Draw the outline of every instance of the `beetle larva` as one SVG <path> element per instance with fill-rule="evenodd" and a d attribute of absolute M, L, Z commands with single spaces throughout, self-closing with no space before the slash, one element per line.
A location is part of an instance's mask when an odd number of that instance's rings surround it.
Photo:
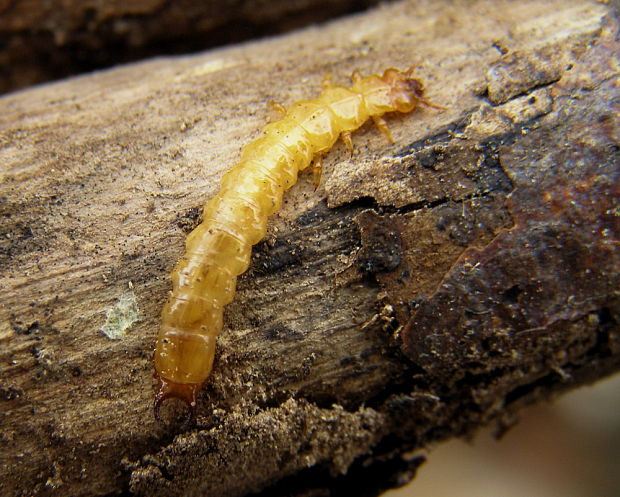
<path fill-rule="evenodd" d="M 223 328 L 223 307 L 233 299 L 237 277 L 249 267 L 252 246 L 265 237 L 267 218 L 280 208 L 284 191 L 296 183 L 298 172 L 307 168 L 314 158 L 330 150 L 340 136 L 352 151 L 350 134 L 371 117 L 383 133 L 391 140 L 386 123 L 381 116 L 389 112 L 409 113 L 419 104 L 436 107 L 423 99 L 423 85 L 412 77 L 412 70 L 405 71 L 389 68 L 383 74 L 362 78 L 357 72 L 352 75 L 352 88 L 339 87 L 326 80 L 321 94 L 317 99 L 297 102 L 283 112 L 283 118 L 266 126 L 261 137 L 242 148 L 240 161 L 222 177 L 220 191 L 205 205 L 202 223 L 190 233 L 186 240 L 186 252 L 172 272 L 173 291 L 163 309 L 161 326 L 155 352 L 155 368 L 160 384 L 154 404 L 156 418 L 163 399 L 172 397 L 180 399 L 188 405 L 190 419 L 194 417 L 197 394 L 210 374 L 214 359 L 216 337 Z"/>

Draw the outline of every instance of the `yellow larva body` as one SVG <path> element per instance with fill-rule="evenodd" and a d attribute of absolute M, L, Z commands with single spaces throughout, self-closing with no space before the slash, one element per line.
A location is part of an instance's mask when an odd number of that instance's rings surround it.
<path fill-rule="evenodd" d="M 202 223 L 187 237 L 185 254 L 172 272 L 173 291 L 162 312 L 162 325 L 158 336 L 155 354 L 155 370 L 161 386 L 155 401 L 155 414 L 164 398 L 175 397 L 183 400 L 189 405 L 192 416 L 196 403 L 196 395 L 210 374 L 214 358 L 216 338 L 223 328 L 223 307 L 233 299 L 237 277 L 247 269 L 250 262 L 251 247 L 264 237 L 268 217 L 280 208 L 284 191 L 296 182 L 298 173 L 309 166 L 314 157 L 330 150 L 341 134 L 350 145 L 349 134 L 372 117 L 384 132 L 389 133 L 380 116 L 388 112 L 410 112 L 420 103 L 429 104 L 422 100 L 422 84 L 411 76 L 411 72 L 388 69 L 383 74 L 363 78 L 354 74 L 352 88 L 334 86 L 328 81 L 318 99 L 297 102 L 288 109 L 282 119 L 267 125 L 262 136 L 243 148 L 240 161 L 222 177 L 220 191 L 205 205 Z"/>

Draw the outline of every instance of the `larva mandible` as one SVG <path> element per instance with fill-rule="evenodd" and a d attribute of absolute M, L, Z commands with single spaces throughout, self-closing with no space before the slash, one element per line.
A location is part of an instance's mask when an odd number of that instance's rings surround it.
<path fill-rule="evenodd" d="M 172 272 L 173 291 L 162 311 L 162 321 L 155 352 L 155 368 L 160 387 L 154 402 L 155 417 L 159 419 L 159 407 L 165 399 L 173 397 L 184 401 L 189 409 L 189 422 L 195 415 L 197 395 L 212 370 L 216 338 L 223 328 L 223 307 L 232 301 L 237 279 L 249 266 L 252 246 L 265 237 L 267 218 L 280 208 L 284 191 L 296 183 L 298 172 L 307 168 L 314 158 L 330 150 L 340 136 L 352 152 L 351 133 L 371 118 L 391 142 L 389 130 L 381 115 L 391 112 L 409 113 L 420 103 L 431 107 L 442 108 L 423 100 L 423 84 L 412 76 L 412 68 L 406 71 L 390 68 L 382 74 L 362 78 L 359 73 L 352 74 L 352 88 L 335 86 L 326 78 L 321 95 L 314 100 L 300 101 L 283 111 L 283 118 L 266 126 L 262 136 L 242 148 L 240 161 L 222 177 L 220 190 L 204 207 L 203 221 L 187 236 L 185 253 Z"/>

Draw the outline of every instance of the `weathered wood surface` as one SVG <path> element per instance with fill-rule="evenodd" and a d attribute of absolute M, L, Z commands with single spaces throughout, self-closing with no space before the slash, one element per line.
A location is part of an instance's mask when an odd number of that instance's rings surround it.
<path fill-rule="evenodd" d="M 74 0 L 0 0 L 0 93 L 70 75 L 137 60 L 154 55 L 188 53 L 283 32 L 363 9 L 375 4 L 379 0 L 271 0 L 258 2 L 254 0 L 134 0 L 121 2 L 113 0 L 94 1 Z"/>
<path fill-rule="evenodd" d="M 613 372 L 620 366 L 618 319 L 618 18 L 612 6 L 584 1 L 404 2 L 285 37 L 184 58 L 160 59 L 20 92 L 0 99 L 0 235 L 0 458 L 2 495 L 242 495 L 263 490 L 270 495 L 364 495 L 408 480 L 421 460 L 410 452 L 445 438 L 463 435 L 493 420 L 506 428 L 519 407 Z M 240 278 L 236 300 L 228 307 L 212 380 L 200 397 L 197 426 L 186 433 L 156 423 L 152 416 L 152 352 L 160 310 L 169 288 L 168 274 L 183 249 L 183 240 L 220 177 L 236 160 L 241 146 L 256 135 L 269 116 L 268 100 L 288 103 L 315 95 L 326 71 L 342 82 L 355 69 L 366 73 L 415 64 L 432 101 L 449 107 L 446 111 L 427 109 L 389 121 L 396 141 L 390 145 L 369 125 L 356 134 L 353 158 L 340 144 L 326 156 L 321 186 L 316 191 L 310 176 L 301 177 L 254 255 L 251 270 Z M 140 318 L 115 340 L 107 336 L 120 328 L 113 323 L 102 333 L 107 312 L 135 299 Z"/>

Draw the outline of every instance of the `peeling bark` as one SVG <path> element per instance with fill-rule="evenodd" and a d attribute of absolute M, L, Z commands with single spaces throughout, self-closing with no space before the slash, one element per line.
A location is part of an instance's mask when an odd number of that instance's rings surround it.
<path fill-rule="evenodd" d="M 613 6 L 581 1 L 529 2 L 479 0 L 475 2 L 404 2 L 281 38 L 185 58 L 151 61 L 33 89 L 0 98 L 0 218 L 0 286 L 4 300 L 0 309 L 0 488 L 2 495 L 248 495 L 373 495 L 409 480 L 423 459 L 416 450 L 441 440 L 470 433 L 493 421 L 501 431 L 512 424 L 518 409 L 620 369 L 618 314 L 618 19 Z M 168 407 L 169 426 L 157 425 L 152 416 L 152 350 L 171 268 L 182 252 L 184 235 L 197 223 L 201 204 L 214 193 L 219 177 L 237 160 L 240 146 L 255 136 L 268 118 L 268 100 L 290 103 L 313 95 L 328 70 L 340 82 L 355 69 L 367 73 L 414 64 L 427 87 L 429 100 L 449 108 L 445 111 L 424 108 L 411 115 L 389 119 L 396 142 L 392 146 L 370 126 L 353 135 L 357 153 L 351 157 L 340 143 L 326 156 L 321 187 L 315 190 L 311 177 L 301 177 L 254 253 L 250 270 L 240 278 L 236 299 L 227 309 L 212 380 L 199 399 L 197 426 L 180 434 L 173 405 Z"/>

